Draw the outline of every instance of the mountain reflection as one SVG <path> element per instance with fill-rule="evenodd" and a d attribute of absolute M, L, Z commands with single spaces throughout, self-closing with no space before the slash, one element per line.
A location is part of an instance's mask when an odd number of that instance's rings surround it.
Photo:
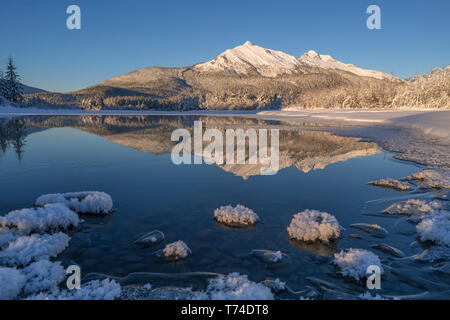
<path fill-rule="evenodd" d="M 276 121 L 267 121 L 237 117 L 233 117 L 153 116 L 89 116 L 67 117 L 54 116 L 56 117 L 34 117 L 26 118 L 27 124 L 42 129 L 57 127 L 71 127 L 91 133 L 118 144 L 130 147 L 139 151 L 152 153 L 156 155 L 171 153 L 175 143 L 171 141 L 171 135 L 174 130 L 182 128 L 193 134 L 194 121 L 201 120 L 205 129 L 215 128 L 222 132 L 229 128 L 246 130 L 250 128 L 259 129 L 280 129 L 279 140 L 280 169 L 294 166 L 299 170 L 305 172 L 324 168 L 330 164 L 341 161 L 345 161 L 352 158 L 377 154 L 379 150 L 376 144 L 362 141 L 358 138 L 337 136 L 325 131 L 318 131 L 322 128 L 314 124 L 307 124 L 308 127 L 281 123 Z M 261 171 L 261 164 L 224 164 L 219 166 L 224 170 L 246 179 L 252 176 L 259 175 Z"/>

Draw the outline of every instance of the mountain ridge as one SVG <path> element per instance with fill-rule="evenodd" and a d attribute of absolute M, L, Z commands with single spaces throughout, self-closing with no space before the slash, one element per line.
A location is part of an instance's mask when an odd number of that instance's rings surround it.
<path fill-rule="evenodd" d="M 94 86 L 65 94 L 47 93 L 38 93 L 27 95 L 27 104 L 80 105 L 86 109 L 120 108 L 170 110 L 190 110 L 195 109 L 208 110 L 230 110 L 301 108 L 389 108 L 412 107 L 450 108 L 450 68 L 436 69 L 427 75 L 404 80 L 380 71 L 363 69 L 337 60 L 328 55 L 321 55 L 311 50 L 298 58 L 280 51 L 263 48 L 248 41 L 243 44 L 223 52 L 212 60 L 191 66 L 174 68 L 154 67 L 140 69 L 108 79 Z"/>

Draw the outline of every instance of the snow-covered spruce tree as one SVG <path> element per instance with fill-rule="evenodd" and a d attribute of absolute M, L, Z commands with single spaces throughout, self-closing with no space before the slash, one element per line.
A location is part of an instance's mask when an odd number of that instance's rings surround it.
<path fill-rule="evenodd" d="M 22 87 L 19 81 L 20 77 L 16 71 L 17 67 L 13 63 L 12 57 L 10 57 L 8 62 L 6 71 L 3 82 L 4 84 L 4 97 L 9 100 L 13 102 L 17 102 L 22 100 Z"/>
<path fill-rule="evenodd" d="M 2 71 L 0 69 L 0 98 L 2 97 L 6 97 L 6 88 L 4 76 Z"/>

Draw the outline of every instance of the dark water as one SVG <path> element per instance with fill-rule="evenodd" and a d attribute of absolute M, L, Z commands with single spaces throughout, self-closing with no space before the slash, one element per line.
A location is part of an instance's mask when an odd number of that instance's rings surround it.
<path fill-rule="evenodd" d="M 394 229 L 395 218 L 373 216 L 392 203 L 411 194 L 366 185 L 368 181 L 387 177 L 401 178 L 417 170 L 417 166 L 393 160 L 391 155 L 385 152 L 328 164 L 322 169 L 305 172 L 290 164 L 273 176 L 254 175 L 243 177 L 215 165 L 173 165 L 170 158 L 170 134 L 175 127 L 190 127 L 194 118 L 186 117 L 31 117 L 18 120 L 19 128 L 13 137 L 3 138 L 4 152 L 0 151 L 0 214 L 5 214 L 11 210 L 32 206 L 37 196 L 47 193 L 92 190 L 104 191 L 113 196 L 115 211 L 109 218 L 82 217 L 85 221 L 77 230 L 72 231 L 70 246 L 59 259 L 80 263 L 84 275 L 95 272 L 121 277 L 134 272 L 182 273 L 189 272 L 243 273 L 254 281 L 278 277 L 296 291 L 312 284 L 306 277 L 322 279 L 343 287 L 351 288 L 352 292 L 365 292 L 365 284 L 350 281 L 337 275 L 330 262 L 332 253 L 349 247 L 366 249 L 373 244 L 386 243 L 404 251 L 408 257 L 422 250 L 409 244 L 416 239 L 416 235 L 406 236 L 397 234 Z M 287 127 L 281 134 L 280 150 L 297 162 L 304 159 L 306 154 L 316 162 L 330 154 L 335 155 L 369 147 L 349 138 L 336 139 L 318 129 L 304 133 L 304 128 Z M 335 247 L 294 243 L 288 240 L 286 229 L 294 213 L 310 208 L 334 214 L 345 230 Z M 397 261 L 386 253 L 376 252 L 385 264 L 396 269 L 398 273 L 387 272 L 383 279 L 381 294 L 406 295 L 444 289 L 432 286 L 434 282 L 450 283 L 448 278 L 427 271 L 428 265 L 407 260 Z M 224 228 L 213 220 L 214 208 L 228 204 L 241 204 L 253 209 L 261 219 L 261 223 L 249 230 Z M 192 256 L 182 262 L 161 264 L 153 260 L 153 252 L 176 240 L 183 240 L 192 250 Z M 292 263 L 288 267 L 272 270 L 248 253 L 253 249 L 280 250 L 291 257 Z M 155 248 L 140 248 L 132 242 L 141 235 L 155 229 L 164 231 L 166 241 Z M 390 231 L 386 238 L 378 239 L 348 226 L 357 222 L 376 223 Z M 273 126 L 282 124 L 227 118 L 218 120 L 210 119 L 209 126 Z M 432 284 L 415 283 L 416 276 L 426 277 Z M 349 234 L 359 234 L 363 239 L 354 239 Z M 340 298 L 327 293 L 322 298 Z"/>

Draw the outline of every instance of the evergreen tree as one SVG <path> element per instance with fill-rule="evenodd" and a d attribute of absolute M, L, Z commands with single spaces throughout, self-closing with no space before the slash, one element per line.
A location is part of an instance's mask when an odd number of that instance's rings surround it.
<path fill-rule="evenodd" d="M 0 69 L 0 97 L 6 97 L 6 86 L 4 76 L 2 71 Z"/>
<path fill-rule="evenodd" d="M 22 87 L 19 81 L 20 78 L 16 71 L 16 67 L 13 62 L 12 57 L 10 57 L 7 67 L 7 70 L 4 77 L 5 90 L 5 98 L 13 102 L 22 100 Z"/>

